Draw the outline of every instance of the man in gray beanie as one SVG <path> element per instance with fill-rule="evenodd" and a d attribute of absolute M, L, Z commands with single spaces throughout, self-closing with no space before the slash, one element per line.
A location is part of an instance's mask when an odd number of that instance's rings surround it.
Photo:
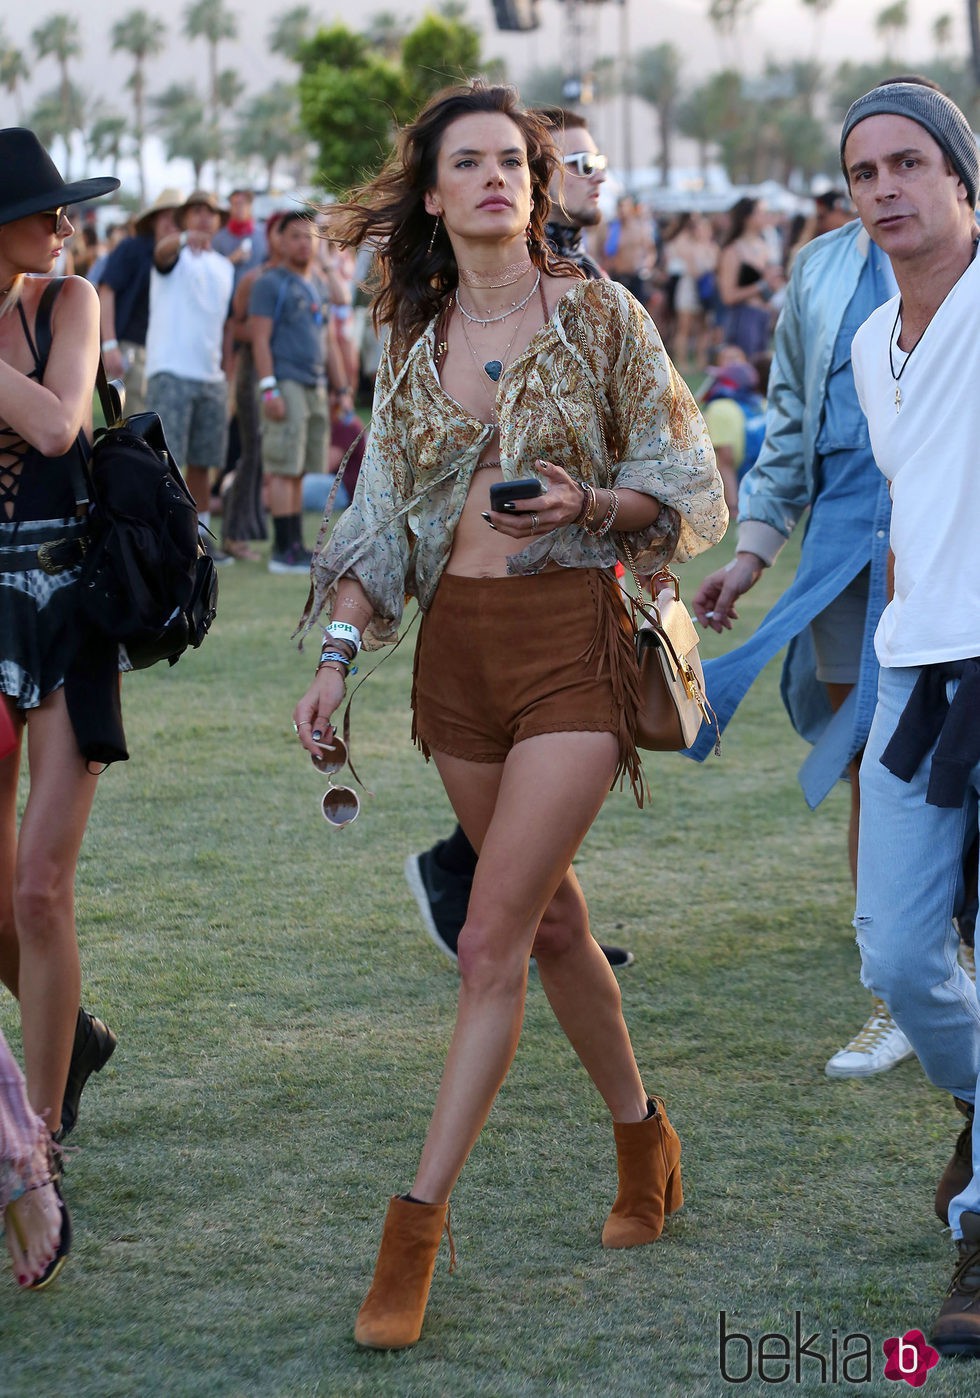
<path fill-rule="evenodd" d="M 959 1258 L 930 1339 L 940 1354 L 980 1358 L 980 1168 L 980 1131 L 974 1111 L 980 1084 L 980 1011 L 975 988 L 957 962 L 953 914 L 966 835 L 976 830 L 980 775 L 980 550 L 975 543 L 980 515 L 980 335 L 980 261 L 976 260 L 978 157 L 973 132 L 955 104 L 938 92 L 899 82 L 877 88 L 851 105 L 841 139 L 842 166 L 863 225 L 890 260 L 901 294 L 879 307 L 856 333 L 852 347 L 854 378 L 878 466 L 891 485 L 894 588 L 874 635 L 879 671 L 878 701 L 861 768 L 861 809 L 856 922 L 865 983 L 886 1002 L 933 1083 L 951 1094 L 965 1115 L 973 1116 L 971 1176 L 949 1202 L 948 1217 Z"/>
<path fill-rule="evenodd" d="M 971 208 L 976 206 L 980 181 L 980 168 L 976 138 L 965 116 L 952 100 L 940 91 L 918 83 L 897 82 L 880 85 L 854 102 L 845 116 L 840 141 L 842 171 L 850 184 L 844 152 L 848 138 L 857 124 L 875 115 L 892 115 L 904 117 L 915 122 L 926 130 L 943 150 L 952 168 L 964 184 Z"/>

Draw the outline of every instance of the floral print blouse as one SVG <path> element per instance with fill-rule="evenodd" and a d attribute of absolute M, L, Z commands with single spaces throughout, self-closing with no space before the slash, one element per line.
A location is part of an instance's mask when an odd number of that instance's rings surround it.
<path fill-rule="evenodd" d="M 628 488 L 654 496 L 665 508 L 651 526 L 634 533 L 612 533 L 598 540 L 575 524 L 552 530 L 508 558 L 510 574 L 534 574 L 550 564 L 611 569 L 628 542 L 640 573 L 651 574 L 673 558 L 683 562 L 721 540 L 729 517 L 706 426 L 688 389 L 672 365 L 649 314 L 619 283 L 603 280 L 581 280 L 560 297 L 552 315 L 500 377 L 496 405 L 503 478 L 532 475 L 536 457 L 558 462 L 574 479 L 600 487 Z M 362 641 L 368 650 L 395 641 L 407 594 L 427 611 L 452 549 L 453 537 L 480 456 L 494 427 L 469 415 L 440 385 L 436 364 L 435 319 L 402 357 L 387 344 L 378 374 L 370 435 L 353 500 L 324 545 L 326 517 L 313 564 L 313 586 L 300 628 L 307 631 L 333 602 L 338 580 L 345 574 L 357 578 L 375 611 Z"/>

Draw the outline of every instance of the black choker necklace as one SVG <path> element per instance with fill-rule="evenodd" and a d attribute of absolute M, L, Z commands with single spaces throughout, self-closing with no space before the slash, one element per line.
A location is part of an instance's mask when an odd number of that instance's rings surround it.
<path fill-rule="evenodd" d="M 894 365 L 893 352 L 893 346 L 896 342 L 896 333 L 900 323 L 902 311 L 902 303 L 900 299 L 899 305 L 890 335 L 888 345 L 889 368 L 895 385 L 894 400 L 896 413 L 900 412 L 902 404 L 902 393 L 900 385 L 900 380 L 906 369 L 914 351 L 922 339 L 922 333 L 907 353 L 905 358 L 897 372 Z"/>
<path fill-rule="evenodd" d="M 900 413 L 903 400 L 900 381 L 915 350 L 921 342 L 927 328 L 928 323 L 907 353 L 905 358 L 897 372 L 894 365 L 893 346 L 898 344 L 896 335 L 901 319 L 903 306 L 900 300 L 894 323 L 889 338 L 888 347 L 889 367 L 895 385 L 894 400 L 896 413 Z M 973 238 L 970 262 L 972 263 L 976 255 L 980 238 Z"/>

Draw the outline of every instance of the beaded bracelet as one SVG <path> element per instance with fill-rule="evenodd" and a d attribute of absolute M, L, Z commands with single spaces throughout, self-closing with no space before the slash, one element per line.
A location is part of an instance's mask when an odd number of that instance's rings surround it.
<path fill-rule="evenodd" d="M 320 660 L 320 664 L 327 660 L 336 661 L 345 666 L 348 670 L 351 666 L 352 660 L 338 650 L 331 647 L 326 647 L 321 651 Z"/>
<path fill-rule="evenodd" d="M 609 510 L 599 526 L 591 531 L 596 540 L 606 536 L 612 529 L 619 507 L 619 498 L 616 490 L 610 490 L 611 501 Z"/>

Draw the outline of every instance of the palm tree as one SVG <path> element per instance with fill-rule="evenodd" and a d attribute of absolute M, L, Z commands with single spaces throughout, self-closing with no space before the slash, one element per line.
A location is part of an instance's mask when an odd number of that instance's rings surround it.
<path fill-rule="evenodd" d="M 723 42 L 730 39 L 736 68 L 741 66 L 738 60 L 738 52 L 739 48 L 738 35 L 739 28 L 749 17 L 752 11 L 757 7 L 759 0 L 708 0 L 707 15 L 710 23 L 715 28 Z"/>
<path fill-rule="evenodd" d="M 378 50 L 381 56 L 391 61 L 397 61 L 400 55 L 402 43 L 409 31 L 410 26 L 406 21 L 390 11 L 380 11 L 372 17 L 364 33 L 370 45 Z"/>
<path fill-rule="evenodd" d="M 634 57 L 632 91 L 651 106 L 656 114 L 660 149 L 661 183 L 667 185 L 672 167 L 672 142 L 675 120 L 675 110 L 680 94 L 681 55 L 671 43 L 664 43 L 642 50 Z"/>
<path fill-rule="evenodd" d="M 123 140 L 127 133 L 129 124 L 126 118 L 120 114 L 107 109 L 90 114 L 87 139 L 88 149 L 94 161 L 111 161 L 110 172 L 115 177 L 122 152 Z"/>
<path fill-rule="evenodd" d="M 909 22 L 908 0 L 896 0 L 891 4 L 886 6 L 877 14 L 874 27 L 883 40 L 886 58 L 891 62 L 894 57 L 894 46 L 900 36 L 907 30 Z"/>
<path fill-rule="evenodd" d="M 214 132 L 205 119 L 205 108 L 193 82 L 184 84 L 174 83 L 150 100 L 159 114 L 155 124 L 162 133 L 168 159 L 185 159 L 193 166 L 195 186 L 200 187 L 204 165 L 217 157 Z"/>
<path fill-rule="evenodd" d="M 132 58 L 133 68 L 127 83 L 133 95 L 133 135 L 138 171 L 140 203 L 146 205 L 146 187 L 144 163 L 145 121 L 145 66 L 147 59 L 160 53 L 164 46 L 165 24 L 142 9 L 133 9 L 111 26 L 111 50 L 125 52 Z"/>
<path fill-rule="evenodd" d="M 243 93 L 245 85 L 239 74 L 232 68 L 221 70 L 217 77 L 217 98 L 219 109 L 230 111 L 234 109 Z"/>
<path fill-rule="evenodd" d="M 24 52 L 9 42 L 4 29 L 0 26 L 0 86 L 9 93 L 14 102 L 18 120 L 22 120 L 22 104 L 20 92 L 20 84 L 29 77 L 29 70 Z"/>
<path fill-rule="evenodd" d="M 802 4 L 812 11 L 814 19 L 813 44 L 813 55 L 816 56 L 818 50 L 821 30 L 821 22 L 824 15 L 832 6 L 835 0 L 801 0 Z"/>
<path fill-rule="evenodd" d="M 300 129 L 297 92 L 294 85 L 282 82 L 276 82 L 250 100 L 241 111 L 235 136 L 236 153 L 245 160 L 259 159 L 264 165 L 267 189 L 271 191 L 274 185 L 276 167 L 280 160 L 295 157 L 303 150 L 305 138 Z"/>
<path fill-rule="evenodd" d="M 59 89 L 61 110 L 60 129 L 59 133 L 65 142 L 65 162 L 66 176 L 70 177 L 70 134 L 75 127 L 73 122 L 71 82 L 68 70 L 69 59 L 79 56 L 81 49 L 78 20 L 68 13 L 57 13 L 49 16 L 32 34 L 32 41 L 40 59 L 50 55 L 56 59 L 60 73 Z"/>
<path fill-rule="evenodd" d="M 77 131 L 81 134 L 87 153 L 86 108 L 86 96 L 79 87 L 69 81 L 67 90 L 62 83 L 40 96 L 29 114 L 28 121 L 45 147 L 49 148 L 59 137 L 68 151 L 72 134 Z"/>
<path fill-rule="evenodd" d="M 268 36 L 268 46 L 271 51 L 278 53 L 293 62 L 297 61 L 300 48 L 310 38 L 315 26 L 314 17 L 309 5 L 301 4 L 277 16 L 270 25 Z"/>
<path fill-rule="evenodd" d="M 225 0 L 190 0 L 184 10 L 184 32 L 190 39 L 203 38 L 208 45 L 209 63 L 210 118 L 215 134 L 218 130 L 220 101 L 219 86 L 218 45 L 223 40 L 236 38 L 238 25 L 234 12 L 226 6 Z"/>
<path fill-rule="evenodd" d="M 943 62 L 949 54 L 952 42 L 953 32 L 953 16 L 949 13 L 944 13 L 937 16 L 932 25 L 932 33 L 935 44 L 937 61 Z"/>

